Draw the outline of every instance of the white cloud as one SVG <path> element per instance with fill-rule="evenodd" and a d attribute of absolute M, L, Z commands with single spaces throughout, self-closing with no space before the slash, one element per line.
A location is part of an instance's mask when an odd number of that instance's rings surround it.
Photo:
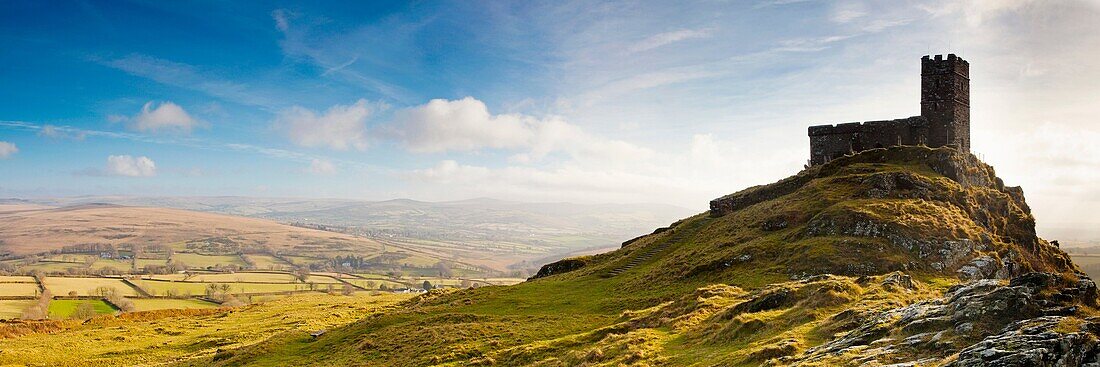
<path fill-rule="evenodd" d="M 281 131 L 295 144 L 307 147 L 325 147 L 338 150 L 346 150 L 351 149 L 364 150 L 368 145 L 368 134 L 366 121 L 374 112 L 366 100 L 361 99 L 354 104 L 350 105 L 334 105 L 322 114 L 302 107 L 296 106 L 282 111 L 277 115 L 273 125 L 276 129 Z"/>
<path fill-rule="evenodd" d="M 18 152 L 19 150 L 15 144 L 10 142 L 0 141 L 0 159 L 5 159 Z"/>
<path fill-rule="evenodd" d="M 336 166 L 331 162 L 326 160 L 318 159 L 313 159 L 307 172 L 318 175 L 331 175 L 337 172 Z"/>
<path fill-rule="evenodd" d="M 538 160 L 556 152 L 561 152 L 573 158 L 583 157 L 587 161 L 606 163 L 624 160 L 643 159 L 652 155 L 652 151 L 622 141 L 599 138 L 584 131 L 579 127 L 554 116 L 542 118 L 521 114 L 491 114 L 486 105 L 481 101 L 471 97 L 467 97 L 460 100 L 433 100 L 426 104 L 396 112 L 390 133 L 396 136 L 410 151 L 419 152 L 475 151 L 488 148 L 514 150 L 519 151 L 511 157 L 514 162 L 525 163 Z"/>
<path fill-rule="evenodd" d="M 37 135 L 43 137 L 55 139 L 61 139 L 84 140 L 86 136 L 85 132 L 74 129 L 54 126 L 48 124 L 42 126 Z"/>
<path fill-rule="evenodd" d="M 469 151 L 485 148 L 515 148 L 527 144 L 533 136 L 532 125 L 539 123 L 532 118 L 519 115 L 491 115 L 484 103 L 471 97 L 467 97 L 460 100 L 435 99 L 423 105 L 398 111 L 395 116 L 394 126 L 395 132 L 409 150 L 418 152 Z"/>
<path fill-rule="evenodd" d="M 157 104 L 151 100 L 145 104 L 137 115 L 130 117 L 115 115 L 108 115 L 108 121 L 116 123 L 126 123 L 127 128 L 131 130 L 150 133 L 163 132 L 171 132 L 190 133 L 196 126 L 201 126 L 202 122 L 194 118 L 180 106 L 169 101 Z M 45 126 L 42 131 L 45 132 Z"/>
<path fill-rule="evenodd" d="M 686 29 L 656 34 L 647 38 L 628 47 L 628 51 L 632 53 L 646 51 L 684 40 L 695 39 L 710 37 L 712 29 Z"/>
<path fill-rule="evenodd" d="M 154 161 L 145 156 L 135 157 L 128 155 L 112 155 L 107 158 L 107 164 L 105 172 L 108 175 L 135 177 L 148 177 L 155 176 L 156 172 L 156 167 Z"/>

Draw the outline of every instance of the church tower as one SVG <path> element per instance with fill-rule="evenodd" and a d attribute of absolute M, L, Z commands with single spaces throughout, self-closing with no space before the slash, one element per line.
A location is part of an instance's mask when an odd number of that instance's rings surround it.
<path fill-rule="evenodd" d="M 926 145 L 933 147 L 946 146 L 953 146 L 962 151 L 970 151 L 969 63 L 953 54 L 949 54 L 945 60 L 940 54 L 932 58 L 926 55 L 922 58 L 921 115 L 928 123 L 928 133 Z"/>

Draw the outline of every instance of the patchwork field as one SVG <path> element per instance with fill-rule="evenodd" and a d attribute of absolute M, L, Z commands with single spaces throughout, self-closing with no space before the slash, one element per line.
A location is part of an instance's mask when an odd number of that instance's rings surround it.
<path fill-rule="evenodd" d="M 230 286 L 229 293 L 234 294 L 297 291 L 309 290 L 308 284 L 295 283 L 212 283 L 180 282 L 147 280 L 139 280 L 134 282 L 148 293 L 155 295 L 168 295 L 169 292 L 175 292 L 176 295 L 204 295 L 209 284 L 225 284 Z"/>
<path fill-rule="evenodd" d="M 231 274 L 221 273 L 199 274 L 192 275 L 178 274 L 151 275 L 143 277 L 147 279 L 177 281 L 202 282 L 249 282 L 272 283 L 290 283 L 297 282 L 297 278 L 293 275 L 285 273 L 263 273 L 240 272 Z"/>
<path fill-rule="evenodd" d="M 122 295 L 129 296 L 134 296 L 139 295 L 133 288 L 126 284 L 121 279 L 113 278 L 108 278 L 86 277 L 82 278 L 70 277 L 46 277 L 44 280 L 44 287 L 56 296 L 61 296 L 68 295 L 70 291 L 75 291 L 77 295 L 84 296 L 94 295 L 92 294 L 97 287 L 104 286 L 113 288 L 119 291 Z"/>

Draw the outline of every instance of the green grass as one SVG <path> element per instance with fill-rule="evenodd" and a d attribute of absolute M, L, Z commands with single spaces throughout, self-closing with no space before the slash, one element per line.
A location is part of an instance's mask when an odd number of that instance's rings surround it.
<path fill-rule="evenodd" d="M 217 304 L 205 301 L 193 299 L 131 299 L 137 311 L 143 311 L 167 309 L 198 309 L 215 308 L 219 307 Z"/>
<path fill-rule="evenodd" d="M 109 304 L 101 300 L 54 300 L 50 302 L 49 309 L 49 314 L 51 318 L 68 318 L 74 313 L 79 305 L 84 304 L 91 304 L 97 314 L 112 314 L 119 311 Z"/>
<path fill-rule="evenodd" d="M 251 260 L 255 264 L 255 268 L 261 270 L 276 270 L 292 268 L 292 265 L 273 256 L 269 255 L 247 254 L 249 255 L 244 255 Z"/>
<path fill-rule="evenodd" d="M 107 268 L 113 269 L 119 272 L 129 272 L 132 268 L 132 262 L 129 260 L 103 259 L 98 259 L 89 267 L 94 270 L 109 269 Z"/>
<path fill-rule="evenodd" d="M 162 266 L 167 264 L 167 260 L 163 259 L 135 259 L 136 266 L 139 270 L 143 269 L 146 265 L 155 265 Z"/>

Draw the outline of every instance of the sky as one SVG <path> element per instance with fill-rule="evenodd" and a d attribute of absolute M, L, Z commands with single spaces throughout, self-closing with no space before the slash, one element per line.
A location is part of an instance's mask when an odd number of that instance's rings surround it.
<path fill-rule="evenodd" d="M 665 203 L 704 211 L 710 199 L 795 174 L 807 162 L 809 125 L 918 116 L 920 56 L 955 53 L 971 62 L 972 150 L 995 167 L 1008 185 L 1022 185 L 1041 226 L 1100 225 L 1100 73 L 1100 1 L 821 1 L 806 0 L 706 1 L 695 2 L 543 1 L 306 2 L 4 1 L 0 7 L 0 140 L 0 197 L 28 198 L 77 195 L 314 197 L 377 200 L 400 198 L 439 201 L 486 197 L 509 200 L 597 203 Z"/>

